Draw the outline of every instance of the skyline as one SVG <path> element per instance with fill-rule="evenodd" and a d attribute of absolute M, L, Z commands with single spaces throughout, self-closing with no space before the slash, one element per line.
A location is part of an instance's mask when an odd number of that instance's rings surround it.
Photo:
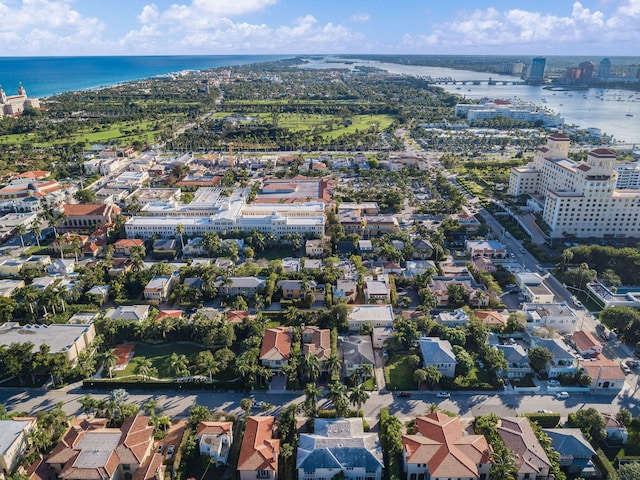
<path fill-rule="evenodd" d="M 640 42 L 640 0 L 586 0 L 571 2 L 540 1 L 534 6 L 524 0 L 457 0 L 452 6 L 417 0 L 402 1 L 402 8 L 385 0 L 326 0 L 322 3 L 305 0 L 174 0 L 97 2 L 90 0 L 0 0 L 0 15 L 4 20 L 0 28 L 1 56 L 170 55 L 293 54 L 368 54 L 568 55 L 637 56 Z"/>

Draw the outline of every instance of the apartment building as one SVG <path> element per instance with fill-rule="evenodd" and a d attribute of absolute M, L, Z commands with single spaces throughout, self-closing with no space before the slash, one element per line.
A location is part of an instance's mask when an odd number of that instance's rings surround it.
<path fill-rule="evenodd" d="M 598 237 L 634 237 L 640 235 L 640 190 L 618 188 L 618 172 L 615 167 L 616 156 L 614 152 L 603 148 L 593 150 L 588 153 L 586 161 L 575 161 L 568 159 L 570 140 L 565 134 L 553 134 L 548 137 L 546 146 L 539 149 L 532 162 L 524 167 L 514 167 L 511 171 L 508 193 L 515 196 L 529 195 L 538 203 L 542 211 L 544 221 L 550 228 L 550 237 L 555 238 L 571 235 L 581 238 Z"/>

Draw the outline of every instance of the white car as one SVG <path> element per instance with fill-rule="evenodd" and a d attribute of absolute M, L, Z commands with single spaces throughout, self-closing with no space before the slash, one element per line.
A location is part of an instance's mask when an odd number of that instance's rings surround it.
<path fill-rule="evenodd" d="M 172 458 L 175 451 L 175 445 L 170 445 L 167 450 L 166 457 L 167 459 L 171 459 Z"/>
<path fill-rule="evenodd" d="M 450 398 L 450 393 L 441 391 L 442 392 L 438 392 L 436 395 L 437 398 Z"/>
<path fill-rule="evenodd" d="M 567 392 L 557 392 L 556 394 L 556 398 L 559 399 L 565 399 L 569 398 L 569 393 Z"/>
<path fill-rule="evenodd" d="M 560 386 L 560 382 L 558 380 L 552 379 L 550 381 L 549 379 L 547 383 L 549 387 L 558 387 Z"/>

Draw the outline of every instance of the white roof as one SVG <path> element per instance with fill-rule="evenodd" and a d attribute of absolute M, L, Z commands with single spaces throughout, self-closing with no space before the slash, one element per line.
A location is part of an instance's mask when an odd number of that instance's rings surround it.
<path fill-rule="evenodd" d="M 357 322 L 374 321 L 394 321 L 394 313 L 391 305 L 356 305 L 349 315 L 349 320 Z"/>

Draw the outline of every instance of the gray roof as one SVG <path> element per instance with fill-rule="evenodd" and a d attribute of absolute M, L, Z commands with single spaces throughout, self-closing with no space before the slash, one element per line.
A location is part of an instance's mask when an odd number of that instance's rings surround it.
<path fill-rule="evenodd" d="M 434 337 L 423 337 L 419 339 L 420 348 L 425 365 L 428 365 L 442 363 L 456 363 L 456 358 L 449 341 Z"/>
<path fill-rule="evenodd" d="M 358 365 L 369 364 L 374 365 L 375 361 L 372 344 L 370 336 L 365 336 L 354 335 L 342 338 L 340 344 L 343 354 L 343 362 L 346 364 Z"/>
<path fill-rule="evenodd" d="M 37 351 L 42 344 L 49 345 L 51 354 L 66 352 L 71 345 L 80 337 L 93 327 L 92 326 L 83 324 L 63 324 L 41 325 L 31 325 L 21 326 L 15 322 L 8 322 L 0 325 L 0 345 L 9 345 L 12 343 L 20 343 L 31 342 L 34 346 L 32 351 Z"/>
<path fill-rule="evenodd" d="M 552 447 L 562 456 L 589 457 L 596 455 L 596 452 L 584 436 L 580 429 L 576 428 L 563 428 L 559 429 L 542 429 L 548 435 L 551 440 Z"/>
<path fill-rule="evenodd" d="M 249 289 L 254 288 L 259 288 L 264 285 L 266 280 L 265 277 L 228 277 L 231 282 L 228 288 L 245 288 Z M 216 282 L 217 286 L 227 287 L 222 279 L 221 279 Z"/>
<path fill-rule="evenodd" d="M 357 418 L 347 419 L 315 419 L 315 434 L 300 434 L 297 461 L 297 468 L 302 468 L 306 471 L 313 471 L 317 469 L 330 468 L 364 467 L 368 471 L 376 471 L 382 469 L 383 465 L 382 458 L 382 451 L 376 433 L 365 433 L 363 429 L 362 420 Z"/>
<path fill-rule="evenodd" d="M 0 420 L 0 455 L 4 455 L 17 439 L 23 431 L 33 420 Z"/>
<path fill-rule="evenodd" d="M 570 349 L 562 340 L 553 338 L 533 338 L 535 346 L 543 347 L 549 350 L 552 354 L 555 359 L 569 358 L 575 360 L 575 356 Z"/>
<path fill-rule="evenodd" d="M 504 353 L 505 358 L 509 364 L 513 364 L 528 363 L 528 356 L 523 347 L 519 345 L 496 345 L 496 347 Z"/>
<path fill-rule="evenodd" d="M 120 306 L 114 309 L 110 310 L 105 314 L 105 318 L 114 319 L 119 319 L 140 321 L 144 319 L 148 316 L 149 305 L 134 305 L 130 306 Z"/>

